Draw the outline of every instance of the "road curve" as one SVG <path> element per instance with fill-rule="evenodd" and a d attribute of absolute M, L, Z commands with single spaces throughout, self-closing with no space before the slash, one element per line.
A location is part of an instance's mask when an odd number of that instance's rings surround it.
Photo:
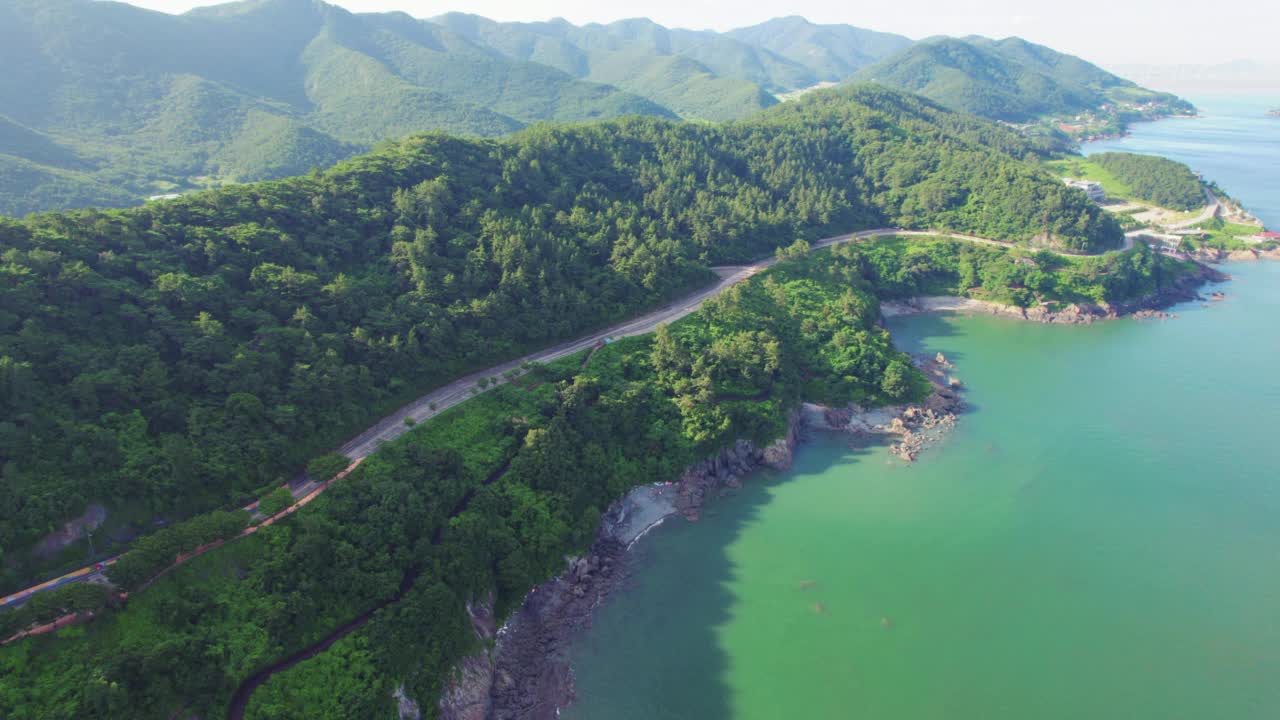
<path fill-rule="evenodd" d="M 1221 208 L 1221 201 L 1208 188 L 1204 188 L 1204 192 L 1208 203 L 1201 213 L 1195 217 L 1188 220 L 1173 224 L 1168 226 L 1169 230 L 1185 229 L 1217 217 Z"/>
<path fill-rule="evenodd" d="M 397 410 L 340 447 L 338 451 L 354 460 L 369 456 L 382 443 L 395 439 L 410 429 L 405 420 L 410 417 L 415 424 L 428 419 L 484 391 L 477 383 L 482 378 L 500 378 L 505 373 L 520 368 L 525 362 L 546 363 L 589 348 L 607 339 L 639 335 L 654 331 L 659 325 L 672 322 L 697 310 L 706 300 L 776 264 L 776 256 L 747 265 L 714 268 L 720 278 L 717 283 L 634 319 L 589 334 L 463 377 L 430 392 Z M 1006 248 L 1018 247 L 1011 243 L 968 235 L 935 231 L 911 231 L 888 228 L 882 228 L 831 237 L 814 242 L 810 248 L 818 249 L 851 242 L 894 236 L 947 238 Z M 1125 237 L 1123 251 L 1133 248 L 1134 237 Z M 1065 257 L 1082 257 L 1076 254 L 1053 251 Z"/>
<path fill-rule="evenodd" d="M 527 362 L 546 363 L 585 350 L 609 338 L 628 337 L 652 332 L 661 324 L 673 322 L 699 309 L 706 300 L 776 264 L 777 257 L 770 257 L 747 265 L 712 268 L 720 278 L 716 283 L 641 316 L 468 375 L 433 390 L 393 412 L 341 446 L 336 450 L 354 461 L 359 461 L 376 451 L 381 444 L 395 439 L 412 428 L 404 420 L 411 417 L 415 424 L 433 417 L 492 387 L 482 388 L 477 383 L 483 378 L 501 378 L 504 373 L 518 369 Z M 960 240 L 1004 248 L 1020 247 L 1010 243 L 969 235 L 936 231 L 913 231 L 889 228 L 880 228 L 826 238 L 810 244 L 813 250 L 847 243 L 886 237 L 933 237 Z M 15 606 L 24 602 L 32 595 L 68 582 L 107 582 L 103 562 L 4 597 L 2 606 Z M 324 490 L 324 484 L 315 482 L 304 473 L 293 479 L 288 487 L 296 500 Z M 1133 248 L 1134 237 L 1126 234 L 1123 251 Z M 1081 255 L 1059 251 L 1050 251 L 1065 257 L 1083 257 Z M 1214 214 L 1217 209 L 1217 199 L 1209 193 Z M 256 512 L 256 502 L 245 508 Z"/>

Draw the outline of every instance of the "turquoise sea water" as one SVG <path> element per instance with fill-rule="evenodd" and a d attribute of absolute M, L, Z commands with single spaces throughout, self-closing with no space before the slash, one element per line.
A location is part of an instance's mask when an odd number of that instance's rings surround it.
<path fill-rule="evenodd" d="M 1273 228 L 1280 227 L 1280 119 L 1266 116 L 1268 110 L 1280 107 L 1280 92 L 1272 95 L 1236 96 L 1210 96 L 1190 98 L 1198 107 L 1203 117 L 1192 120 L 1178 119 L 1133 125 L 1130 137 L 1087 144 L 1082 149 L 1087 154 L 1114 150 L 1162 155 L 1186 164 L 1203 173 L 1206 179 L 1215 181 Z"/>
<path fill-rule="evenodd" d="M 668 522 L 636 545 L 634 585 L 599 609 L 593 628 L 578 639 L 574 653 L 579 699 L 563 716 L 576 719 L 739 718 L 1013 719 L 1044 718 L 1280 718 L 1280 321 L 1280 262 L 1233 266 L 1226 302 L 1180 306 L 1176 320 L 1055 327 L 990 318 L 918 317 L 894 323 L 895 337 L 904 350 L 945 353 L 955 361 L 973 407 L 950 438 L 907 467 L 881 448 L 850 450 L 844 438 L 822 435 L 801 448 L 791 473 L 754 476 L 741 492 L 715 503 L 700 523 Z M 1255 124 L 1243 101 L 1196 100 L 1211 118 L 1144 125 L 1114 147 L 1166 154 L 1191 164 L 1280 227 L 1280 163 L 1254 162 L 1280 150 L 1280 122 Z"/>

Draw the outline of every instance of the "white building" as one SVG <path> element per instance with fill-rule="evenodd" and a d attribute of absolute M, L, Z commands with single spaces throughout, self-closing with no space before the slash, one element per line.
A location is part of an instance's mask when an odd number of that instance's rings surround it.
<path fill-rule="evenodd" d="M 1092 201 L 1100 203 L 1106 201 L 1106 195 L 1101 185 L 1097 182 L 1064 178 L 1064 183 L 1069 187 L 1079 189 L 1085 192 Z"/>

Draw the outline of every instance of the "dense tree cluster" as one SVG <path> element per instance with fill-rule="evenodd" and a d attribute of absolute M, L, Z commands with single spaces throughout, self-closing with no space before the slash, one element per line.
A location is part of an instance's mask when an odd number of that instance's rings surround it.
<path fill-rule="evenodd" d="M 850 260 L 883 299 L 897 299 L 933 295 L 969 296 L 1022 307 L 1060 303 L 1116 304 L 1155 295 L 1175 285 L 1194 266 L 1151 251 L 1145 244 L 1138 243 L 1132 251 L 1085 258 L 1068 258 L 1045 251 L 1011 251 L 972 243 L 943 240 L 893 240 L 880 243 L 835 247 L 832 252 L 836 257 Z"/>
<path fill-rule="evenodd" d="M 901 240 L 857 243 L 801 254 L 707 303 L 703 309 L 649 336 L 628 338 L 530 372 L 426 422 L 384 447 L 315 502 L 281 522 L 194 559 L 130 598 L 126 610 L 110 613 L 73 634 L 23 640 L 0 651 L 0 713 L 7 718 L 162 718 L 176 711 L 219 717 L 243 680 L 358 618 L 368 621 L 322 654 L 274 676 L 251 697 L 247 716 L 255 719 L 394 717 L 393 689 L 401 685 L 430 713 L 454 662 L 476 648 L 463 605 L 490 597 L 503 616 L 536 584 L 561 569 L 564 556 L 588 545 L 604 508 L 638 484 L 674 478 L 684 467 L 741 437 L 764 443 L 780 435 L 787 412 L 802 398 L 873 405 L 915 399 L 924 391 L 923 379 L 879 326 L 878 300 L 928 291 L 961 292 L 995 298 L 1053 302 L 1085 298 L 1124 299 L 1169 281 L 1182 266 L 1143 249 L 1084 260 L 949 241 Z"/>
<path fill-rule="evenodd" d="M 859 287 L 777 271 L 767 281 L 736 289 L 657 336 L 624 340 L 601 349 L 584 365 L 580 356 L 538 370 L 428 422 L 385 448 L 291 519 L 201 556 L 131 598 L 128 610 L 93 623 L 81 639 L 42 637 L 0 650 L 1 712 L 7 717 L 165 717 L 178 704 L 215 716 L 237 685 L 255 670 L 314 641 L 350 618 L 373 612 L 372 620 L 334 654 L 357 666 L 337 688 L 351 693 L 340 706 L 318 698 L 314 683 L 332 660 L 307 665 L 308 672 L 273 681 L 251 708 L 255 717 L 352 717 L 352 708 L 366 708 L 363 718 L 387 712 L 387 683 L 406 678 L 415 697 L 435 697 L 448 667 L 470 644 L 462 601 L 492 595 L 503 613 L 593 536 L 601 510 L 633 485 L 676 475 L 683 466 L 741 436 L 770 441 L 807 382 L 834 397 L 875 402 L 916 396 L 920 382 L 875 323 L 874 299 Z M 908 371 L 890 397 L 881 388 L 883 370 L 893 364 Z M 63 682 L 44 682 L 55 668 Z"/>
<path fill-rule="evenodd" d="M 5 640 L 26 629 L 54 621 L 71 613 L 95 613 L 117 605 L 113 589 L 106 584 L 81 582 L 65 585 L 56 589 L 37 594 L 17 609 L 0 611 L 0 640 Z"/>
<path fill-rule="evenodd" d="M 853 74 L 853 81 L 874 81 L 894 88 L 918 93 L 952 109 L 1013 123 L 1034 123 L 1054 116 L 1073 123 L 1088 115 L 1094 123 L 1105 119 L 1112 130 L 1120 131 L 1128 121 L 1153 117 L 1161 113 L 1180 114 L 1195 111 L 1191 104 L 1171 94 L 1148 90 L 1086 61 L 1016 37 L 995 40 L 972 36 L 964 38 L 938 37 L 920 41 Z"/>
<path fill-rule="evenodd" d="M 127 591 L 138 589 L 172 564 L 179 555 L 193 551 L 207 544 L 234 537 L 248 524 L 249 516 L 245 510 L 232 511 L 217 511 L 199 515 L 187 521 L 140 538 L 107 572 L 109 578 L 114 584 Z"/>
<path fill-rule="evenodd" d="M 1077 249 L 1112 247 L 1121 235 L 1114 221 L 1030 163 L 1016 159 L 1041 149 L 994 124 L 944 111 L 926 101 L 875 87 L 857 87 L 781 106 L 749 122 L 709 126 L 643 119 L 528 131 L 503 142 L 420 136 L 307 177 L 220 190 L 126 211 L 75 211 L 0 222 L 0 547 L 23 548 L 95 499 L 148 514 L 179 515 L 248 500 L 400 401 L 455 375 L 625 316 L 710 278 L 706 265 L 756 258 L 799 239 L 876 226 L 942 227 L 1016 241 L 1035 239 Z"/>
<path fill-rule="evenodd" d="M 1186 165 L 1163 157 L 1119 152 L 1109 152 L 1089 156 L 1089 160 L 1099 165 L 1130 188 L 1134 198 L 1147 201 L 1163 207 L 1186 211 L 1201 207 L 1207 202 L 1200 180 Z"/>

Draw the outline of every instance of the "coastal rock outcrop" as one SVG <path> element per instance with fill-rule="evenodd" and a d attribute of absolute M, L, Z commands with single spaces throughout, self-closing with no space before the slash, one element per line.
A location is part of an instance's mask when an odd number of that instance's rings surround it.
<path fill-rule="evenodd" d="M 494 630 L 492 598 L 468 606 L 475 632 L 488 648 L 463 660 L 454 670 L 438 707 L 443 720 L 551 720 L 574 699 L 574 684 L 569 652 L 572 635 L 590 625 L 593 610 L 627 578 L 626 552 L 630 545 L 650 528 L 675 514 L 696 522 L 706 501 L 741 485 L 743 479 L 762 466 L 781 471 L 790 467 L 804 427 L 897 438 L 890 451 L 908 461 L 952 427 L 964 405 L 958 390 L 961 384 L 951 373 L 954 367 L 940 352 L 934 357 L 913 359 L 934 389 L 921 404 L 866 410 L 854 406 L 835 408 L 806 403 L 788 417 L 784 436 L 762 448 L 742 439 L 688 468 L 673 482 L 637 487 L 605 511 L 593 546 L 582 556 L 568 559 L 563 573 L 533 589 L 504 627 Z"/>
<path fill-rule="evenodd" d="M 1153 294 L 1111 306 L 1113 317 L 1132 315 L 1144 310 L 1159 311 L 1181 302 L 1204 300 L 1199 291 L 1205 284 L 1225 282 L 1231 279 L 1229 275 L 1203 264 L 1197 264 L 1195 272 L 1180 276 L 1176 283 Z"/>
<path fill-rule="evenodd" d="M 1191 256 L 1200 263 L 1220 264 L 1226 262 L 1244 262 L 1260 260 L 1280 260 L 1280 247 L 1270 247 L 1263 245 L 1230 251 L 1217 248 L 1207 247 L 1198 248 Z"/>
<path fill-rule="evenodd" d="M 484 644 L 485 649 L 462 660 L 447 681 L 439 703 L 440 717 L 452 720 L 484 720 L 490 716 L 492 709 L 491 695 L 494 684 L 495 667 L 493 651 L 488 647 L 496 634 L 496 621 L 493 610 L 494 599 L 490 596 L 480 601 L 468 603 L 466 607 L 474 634 Z M 413 703 L 400 692 L 397 696 L 400 720 L 415 720 L 420 714 L 415 703 L 409 708 L 406 702 Z"/>
<path fill-rule="evenodd" d="M 745 440 L 740 440 L 716 455 L 686 469 L 677 483 L 676 510 L 689 521 L 699 520 L 702 505 L 721 487 L 740 487 L 741 479 L 758 467 L 762 466 L 781 471 L 788 469 L 793 461 L 795 450 L 799 443 L 802 414 L 797 412 L 788 417 L 787 429 L 783 436 L 761 450 Z"/>
<path fill-rule="evenodd" d="M 468 607 L 477 636 L 483 641 L 493 640 L 491 648 L 464 659 L 454 671 L 439 706 L 443 720 L 552 720 L 574 697 L 574 684 L 569 652 L 572 635 L 590 625 L 593 610 L 626 579 L 625 550 L 648 529 L 675 514 L 689 521 L 699 520 L 705 502 L 735 487 L 761 466 L 781 471 L 790 467 L 804 427 L 898 437 L 890 451 L 909 461 L 953 426 L 963 405 L 951 364 L 940 352 L 935 358 L 918 358 L 914 361 L 933 385 L 933 392 L 921 404 L 866 410 L 853 406 L 836 409 L 807 403 L 788 417 L 784 436 L 762 448 L 742 439 L 686 469 L 675 482 L 637 487 L 605 511 L 594 545 L 581 557 L 569 558 L 563 573 L 533 589 L 505 626 L 495 632 L 492 627 L 492 601 Z"/>
<path fill-rule="evenodd" d="M 884 317 L 890 317 L 940 311 L 948 311 L 972 314 L 988 314 L 1046 323 L 1071 324 L 1088 324 L 1097 320 L 1114 316 L 1112 308 L 1086 303 L 1063 304 L 1052 309 L 1044 305 L 1026 308 L 976 299 L 951 296 L 929 296 L 882 303 L 881 312 Z"/>
<path fill-rule="evenodd" d="M 930 395 L 920 404 L 896 406 L 868 410 L 857 407 L 833 408 L 807 402 L 801 409 L 806 424 L 817 429 L 845 431 L 858 436 L 891 441 L 890 453 L 908 462 L 914 461 L 921 451 L 938 441 L 955 426 L 958 414 L 964 410 L 965 404 L 959 393 L 964 384 L 951 374 L 954 367 L 941 352 L 932 358 L 919 357 L 912 359 L 933 387 Z"/>
<path fill-rule="evenodd" d="M 491 648 L 468 657 L 455 667 L 438 707 L 442 720 L 552 720 L 574 697 L 572 669 L 568 658 L 572 635 L 590 624 L 592 610 L 625 580 L 624 557 L 627 547 L 652 526 L 675 513 L 696 522 L 704 503 L 725 488 L 739 487 L 743 478 L 761 466 L 781 470 L 790 467 L 800 436 L 801 417 L 799 412 L 790 415 L 784 436 L 762 449 L 742 439 L 720 452 L 687 468 L 674 483 L 638 487 L 605 512 L 595 541 L 586 555 L 568 559 L 564 573 L 534 588 L 503 628 L 492 631 L 492 601 L 476 606 L 488 611 L 489 624 L 476 620 L 486 614 L 471 610 L 473 627 L 481 640 L 495 639 Z"/>
<path fill-rule="evenodd" d="M 1197 264 L 1197 270 L 1180 277 L 1177 282 L 1149 295 L 1113 304 L 1072 303 L 1026 308 L 971 298 L 952 296 L 925 296 L 881 303 L 881 313 L 884 318 L 940 311 L 947 311 L 971 314 L 989 314 L 1046 323 L 1079 325 L 1131 315 L 1142 317 L 1168 317 L 1157 312 L 1176 303 L 1203 299 L 1198 291 L 1204 284 L 1229 280 L 1230 276 L 1203 264 Z"/>

